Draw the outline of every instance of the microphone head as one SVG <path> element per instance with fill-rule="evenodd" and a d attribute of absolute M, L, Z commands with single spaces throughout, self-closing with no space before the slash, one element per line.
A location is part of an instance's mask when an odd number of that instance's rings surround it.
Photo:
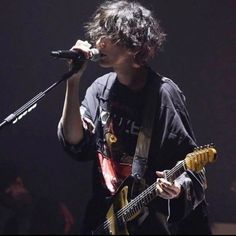
<path fill-rule="evenodd" d="M 87 60 L 83 52 L 79 52 L 72 50 L 59 50 L 55 51 L 51 51 L 50 55 L 56 58 L 69 59 L 76 61 L 82 61 Z M 90 49 L 91 55 L 92 56 L 88 59 L 95 62 L 99 60 L 101 56 L 101 55 L 98 49 L 94 48 L 92 48 Z"/>
<path fill-rule="evenodd" d="M 51 51 L 50 54 L 51 56 L 58 57 L 60 55 L 60 51 Z"/>
<path fill-rule="evenodd" d="M 95 62 L 99 60 L 101 56 L 101 55 L 98 49 L 97 48 L 94 48 L 90 49 L 92 53 L 92 58 L 91 56 L 90 60 Z"/>

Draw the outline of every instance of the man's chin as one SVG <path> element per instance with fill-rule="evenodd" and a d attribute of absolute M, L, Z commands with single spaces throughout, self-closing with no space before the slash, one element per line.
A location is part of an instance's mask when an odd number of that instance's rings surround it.
<path fill-rule="evenodd" d="M 112 67 L 111 63 L 110 63 L 105 59 L 107 58 L 101 58 L 98 62 L 101 67 L 106 68 L 111 68 Z"/>

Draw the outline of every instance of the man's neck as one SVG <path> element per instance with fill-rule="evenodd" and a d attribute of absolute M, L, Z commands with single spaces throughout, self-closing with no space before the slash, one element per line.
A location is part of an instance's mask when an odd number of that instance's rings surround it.
<path fill-rule="evenodd" d="M 131 68 L 120 70 L 115 70 L 116 74 L 117 72 L 117 77 L 120 83 L 126 86 L 130 89 L 133 90 L 137 90 L 141 89 L 145 86 L 148 76 L 148 68 L 144 66 L 143 67 L 137 68 Z"/>

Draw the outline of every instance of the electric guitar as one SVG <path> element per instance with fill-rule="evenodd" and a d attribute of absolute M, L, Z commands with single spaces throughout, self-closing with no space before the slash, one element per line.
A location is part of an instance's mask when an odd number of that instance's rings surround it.
<path fill-rule="evenodd" d="M 92 234 L 97 235 L 101 234 L 112 235 L 119 235 L 117 234 L 128 235 L 129 233 L 127 227 L 127 222 L 131 221 L 137 217 L 144 206 L 145 206 L 158 196 L 158 192 L 156 190 L 156 182 L 155 182 L 134 198 L 130 201 L 128 201 L 129 192 L 134 182 L 134 176 L 129 176 L 121 185 L 112 198 L 112 203 L 109 209 L 106 214 L 105 221 L 92 232 Z M 183 173 L 188 170 L 198 172 L 202 170 L 205 165 L 216 160 L 217 152 L 215 148 L 211 145 L 205 145 L 207 146 L 195 148 L 193 152 L 186 155 L 185 159 L 177 163 L 172 169 L 165 171 L 165 177 L 168 181 L 172 182 Z"/>

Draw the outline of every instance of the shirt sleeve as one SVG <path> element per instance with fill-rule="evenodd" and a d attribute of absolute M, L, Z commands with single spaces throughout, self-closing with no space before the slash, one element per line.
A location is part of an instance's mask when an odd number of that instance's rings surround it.
<path fill-rule="evenodd" d="M 63 147 L 65 151 L 73 157 L 78 160 L 83 160 L 85 159 L 81 157 L 84 157 L 88 155 L 85 155 L 89 149 L 88 147 L 91 141 L 91 134 L 88 130 L 84 129 L 83 128 L 84 136 L 84 137 L 82 141 L 77 144 L 71 144 L 67 142 L 64 136 L 63 128 L 61 122 L 59 122 L 58 127 L 57 133 L 59 140 Z"/>
<path fill-rule="evenodd" d="M 194 147 L 197 147 L 196 141 L 189 117 L 185 102 L 185 98 L 182 92 L 174 82 L 168 79 L 167 79 L 162 97 L 163 103 L 162 103 L 164 114 L 162 114 L 162 118 L 165 123 L 163 133 L 165 134 L 163 137 L 163 144 L 167 139 L 167 144 L 171 140 L 172 150 L 170 151 L 174 161 L 177 161 L 184 158 L 187 154 L 193 151 Z M 205 200 L 206 179 L 204 167 L 199 173 L 188 170 L 181 175 L 176 181 L 180 183 L 182 187 L 182 192 L 180 198 L 168 200 L 168 222 L 178 221 L 184 218 L 194 210 L 201 202 Z M 169 145 L 165 146 L 169 148 Z"/>

